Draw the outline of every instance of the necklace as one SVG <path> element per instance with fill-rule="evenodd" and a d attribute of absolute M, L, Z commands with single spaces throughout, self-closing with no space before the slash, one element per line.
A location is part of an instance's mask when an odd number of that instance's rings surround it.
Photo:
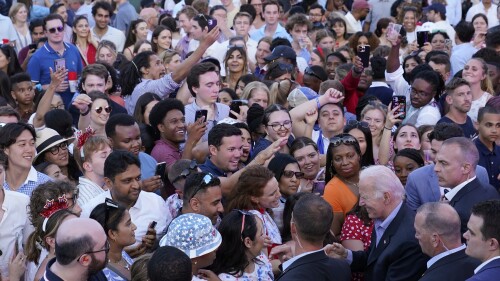
<path fill-rule="evenodd" d="M 119 265 L 126 269 L 128 272 L 130 269 L 130 265 L 125 261 L 124 260 L 122 257 L 121 259 L 117 261 L 113 261 L 110 259 L 108 259 L 108 263 L 111 263 Z"/>

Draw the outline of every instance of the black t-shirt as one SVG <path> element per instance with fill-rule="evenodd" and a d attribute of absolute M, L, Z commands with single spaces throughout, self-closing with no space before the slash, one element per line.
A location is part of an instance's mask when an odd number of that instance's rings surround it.
<path fill-rule="evenodd" d="M 445 116 L 443 116 L 437 123 L 437 124 L 442 123 L 452 123 L 456 124 L 462 128 L 465 137 L 472 139 L 476 136 L 477 136 L 477 132 L 473 125 L 471 118 L 468 115 L 466 121 L 464 124 L 460 124 L 456 123 L 449 118 Z"/>

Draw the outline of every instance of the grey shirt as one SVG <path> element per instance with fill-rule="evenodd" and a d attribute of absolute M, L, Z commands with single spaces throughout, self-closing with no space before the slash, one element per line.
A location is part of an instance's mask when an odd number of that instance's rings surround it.
<path fill-rule="evenodd" d="M 228 106 L 220 103 L 215 103 L 215 120 L 207 120 L 208 124 L 207 125 L 207 129 L 201 140 L 202 141 L 208 141 L 208 134 L 211 129 L 220 121 L 225 118 L 229 116 L 230 110 Z M 196 103 L 196 101 L 192 103 L 185 106 L 185 115 L 186 125 L 188 125 L 195 122 L 195 115 L 196 111 L 201 109 Z"/>

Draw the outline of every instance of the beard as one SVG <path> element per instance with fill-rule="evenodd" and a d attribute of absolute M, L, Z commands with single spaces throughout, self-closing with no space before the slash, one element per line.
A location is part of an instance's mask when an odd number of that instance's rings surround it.
<path fill-rule="evenodd" d="M 90 276 L 94 275 L 103 269 L 104 269 L 107 263 L 107 253 L 105 259 L 101 261 L 96 258 L 95 254 L 91 254 L 92 260 L 88 268 L 88 276 Z"/>

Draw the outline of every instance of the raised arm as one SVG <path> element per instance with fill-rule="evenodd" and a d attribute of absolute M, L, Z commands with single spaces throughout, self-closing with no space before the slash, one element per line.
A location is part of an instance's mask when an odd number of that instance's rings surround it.
<path fill-rule="evenodd" d="M 49 68 L 51 77 L 51 81 L 46 90 L 38 105 L 33 122 L 33 126 L 36 128 L 40 128 L 45 124 L 44 119 L 45 114 L 50 110 L 51 103 L 57 88 L 64 80 L 68 73 L 66 69 L 60 69 L 55 72 L 53 72 L 52 68 Z"/>
<path fill-rule="evenodd" d="M 386 119 L 382 133 L 378 155 L 380 165 L 386 165 L 390 161 L 389 157 L 391 146 L 390 148 L 392 128 L 396 123 L 402 122 L 397 117 L 404 113 L 399 113 L 395 115 L 394 114 L 398 109 L 400 105 L 392 109 L 390 103 Z"/>
<path fill-rule="evenodd" d="M 214 28 L 209 32 L 207 32 L 208 28 L 204 32 L 203 38 L 200 42 L 200 46 L 186 59 L 178 66 L 173 69 L 172 75 L 172 79 L 177 83 L 182 82 L 187 76 L 193 66 L 200 60 L 207 49 L 209 47 L 216 41 L 218 37 L 220 32 L 218 28 Z"/>

